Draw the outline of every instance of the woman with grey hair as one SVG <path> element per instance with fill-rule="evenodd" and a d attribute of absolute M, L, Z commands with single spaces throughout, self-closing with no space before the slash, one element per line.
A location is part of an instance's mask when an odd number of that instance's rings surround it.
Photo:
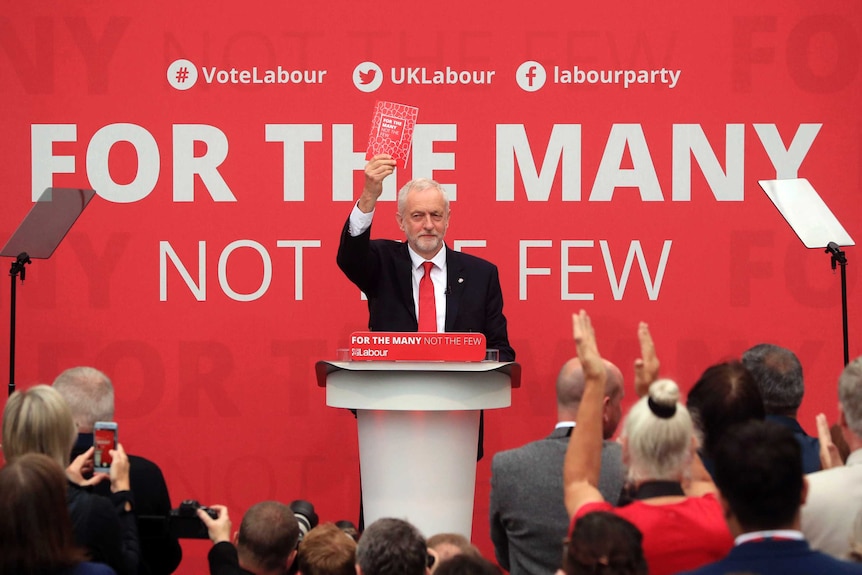
<path fill-rule="evenodd" d="M 629 505 L 615 508 L 604 501 L 597 487 L 601 464 L 602 412 L 606 372 L 597 348 L 595 336 L 589 316 L 583 310 L 572 318 L 578 353 L 584 367 L 586 386 L 578 414 L 577 425 L 570 439 L 564 464 L 564 500 L 572 522 L 592 511 L 610 511 L 630 521 L 643 533 L 643 547 L 651 575 L 666 575 L 696 568 L 724 557 L 734 544 L 715 493 L 715 487 L 702 465 L 696 466 L 697 474 L 692 475 L 693 464 L 699 463 L 696 453 L 697 443 L 693 422 L 688 410 L 679 402 L 680 392 L 675 382 L 666 379 L 653 382 L 648 391 L 631 409 L 625 419 L 621 437 L 623 460 L 628 467 L 633 500 Z"/>

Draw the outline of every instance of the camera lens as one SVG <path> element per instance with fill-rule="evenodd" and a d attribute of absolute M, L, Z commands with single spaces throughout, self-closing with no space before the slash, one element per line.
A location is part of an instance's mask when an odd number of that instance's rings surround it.
<path fill-rule="evenodd" d="M 335 526 L 341 530 L 355 541 L 358 541 L 359 535 L 358 531 L 355 525 L 351 521 L 347 520 L 340 520 L 335 523 Z"/>
<path fill-rule="evenodd" d="M 288 505 L 293 512 L 299 524 L 300 532 L 300 541 L 304 538 L 305 534 L 312 529 L 318 524 L 319 520 L 313 506 L 310 502 L 303 500 L 295 500 Z"/>

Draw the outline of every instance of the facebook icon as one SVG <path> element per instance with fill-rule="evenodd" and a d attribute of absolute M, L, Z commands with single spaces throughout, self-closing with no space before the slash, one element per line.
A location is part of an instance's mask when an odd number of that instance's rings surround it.
<path fill-rule="evenodd" d="M 516 73 L 516 80 L 521 89 L 528 92 L 533 92 L 542 88 L 546 80 L 546 72 L 543 66 L 539 63 L 535 61 L 526 61 L 519 66 Z"/>

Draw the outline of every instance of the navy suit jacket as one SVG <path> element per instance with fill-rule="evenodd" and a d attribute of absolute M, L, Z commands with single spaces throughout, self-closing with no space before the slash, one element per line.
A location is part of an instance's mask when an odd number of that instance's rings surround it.
<path fill-rule="evenodd" d="M 343 229 L 337 257 L 338 266 L 352 282 L 364 292 L 369 302 L 369 331 L 416 332 L 418 327 L 412 288 L 412 266 L 407 243 L 382 239 L 370 240 L 370 228 L 357 237 L 350 236 L 347 222 Z M 477 257 L 452 250 L 446 247 L 447 287 L 445 332 L 477 332 L 485 335 L 488 348 L 499 350 L 500 361 L 514 361 L 515 353 L 508 340 L 506 319 L 503 313 L 503 300 L 497 267 L 492 263 Z"/>
<path fill-rule="evenodd" d="M 757 542 L 748 542 L 734 547 L 725 558 L 688 573 L 688 575 L 726 575 L 743 573 L 757 575 L 831 575 L 862 574 L 862 564 L 841 561 L 823 553 L 811 550 L 807 542 L 803 540 L 768 540 Z"/>
<path fill-rule="evenodd" d="M 793 431 L 794 435 L 802 450 L 803 470 L 805 474 L 816 472 L 821 470 L 820 452 L 820 444 L 819 439 L 808 435 L 801 426 L 796 419 L 786 416 L 770 414 L 766 416 L 766 421 L 772 421 L 788 428 Z"/>

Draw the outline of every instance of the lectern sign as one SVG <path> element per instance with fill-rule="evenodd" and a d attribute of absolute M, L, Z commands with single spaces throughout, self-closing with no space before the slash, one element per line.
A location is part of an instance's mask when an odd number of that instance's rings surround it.
<path fill-rule="evenodd" d="M 480 333 L 465 333 L 457 332 L 435 333 L 411 332 L 354 332 L 351 336 L 350 354 L 351 360 L 406 361 L 484 361 L 486 353 L 486 337 Z"/>

